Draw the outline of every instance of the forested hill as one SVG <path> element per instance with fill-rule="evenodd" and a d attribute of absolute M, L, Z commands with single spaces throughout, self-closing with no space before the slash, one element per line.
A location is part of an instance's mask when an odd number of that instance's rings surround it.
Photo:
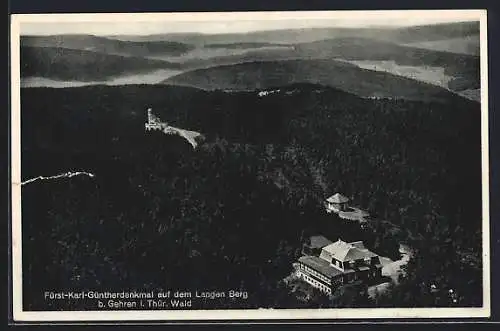
<path fill-rule="evenodd" d="M 449 100 L 451 93 L 444 88 L 388 73 L 363 69 L 349 63 L 326 59 L 314 59 L 308 60 L 303 59 L 299 60 L 265 61 L 248 62 L 232 65 L 226 65 L 194 70 L 176 75 L 165 80 L 164 84 L 186 86 L 210 90 L 220 89 L 243 90 L 263 89 L 278 86 L 299 83 L 321 84 L 343 90 L 364 97 L 375 97 L 400 98 L 412 100 Z"/>
<path fill-rule="evenodd" d="M 56 80 L 98 81 L 111 79 L 118 76 L 130 74 L 148 72 L 157 69 L 173 69 L 178 68 L 178 65 L 164 61 L 133 57 L 106 54 L 92 51 L 53 47 L 35 47 L 25 46 L 21 48 L 20 58 L 21 62 L 21 77 L 43 77 Z"/>
<path fill-rule="evenodd" d="M 481 225 L 480 110 L 478 104 L 459 98 L 437 103 L 396 100 L 367 100 L 348 93 L 316 85 L 299 84 L 277 87 L 275 93 L 209 91 L 167 86 L 90 87 L 66 89 L 22 89 L 23 179 L 75 169 L 92 172 L 96 177 L 33 183 L 23 187 L 23 261 L 25 305 L 35 309 L 48 304 L 34 294 L 52 286 L 71 289 L 178 288 L 244 288 L 251 294 L 246 307 L 301 307 L 278 282 L 289 273 L 306 235 L 318 233 L 348 240 L 365 240 L 370 248 L 384 255 L 393 255 L 399 241 L 409 242 L 417 251 L 418 260 L 412 261 L 410 276 L 405 284 L 413 295 L 409 298 L 394 292 L 393 306 L 428 306 L 429 295 L 419 286 L 434 283 L 445 289 L 451 287 L 461 294 L 459 305 L 477 305 L 481 303 Z M 322 198 L 337 191 L 345 194 L 379 218 L 387 220 L 400 229 L 399 237 L 377 223 L 367 233 L 340 225 L 340 221 L 323 213 Z M 172 125 L 205 133 L 207 140 L 195 152 L 183 139 L 144 131 L 147 107 Z M 435 305 L 451 305 L 446 299 L 431 299 Z"/>
<path fill-rule="evenodd" d="M 21 36 L 20 41 L 21 47 L 60 48 L 87 51 L 92 51 L 112 55 L 116 55 L 140 57 L 146 57 L 156 55 L 169 55 L 174 56 L 183 54 L 194 48 L 190 45 L 178 42 L 158 41 L 137 42 L 129 41 L 125 41 L 109 38 L 90 35 L 66 35 L 38 36 Z"/>

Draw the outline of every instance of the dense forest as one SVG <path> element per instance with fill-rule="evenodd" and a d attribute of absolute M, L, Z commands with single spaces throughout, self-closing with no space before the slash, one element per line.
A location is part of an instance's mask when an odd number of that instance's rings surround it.
<path fill-rule="evenodd" d="M 22 89 L 22 179 L 74 170 L 84 170 L 96 174 L 94 178 L 81 177 L 32 183 L 23 187 L 23 272 L 25 309 L 48 309 L 41 293 L 48 288 L 87 289 L 244 289 L 251 294 L 244 307 L 320 307 L 384 306 L 401 307 L 436 306 L 481 306 L 481 189 L 480 104 L 451 95 L 446 101 L 432 102 L 360 98 L 348 93 L 318 85 L 296 84 L 279 87 L 280 92 L 261 97 L 256 92 L 228 92 L 164 86 L 90 87 L 66 89 Z M 313 300 L 302 301 L 281 281 L 290 273 L 304 241 L 310 235 L 319 233 L 333 239 L 364 240 L 368 247 L 381 255 L 397 258 L 398 243 L 408 244 L 415 252 L 399 285 L 373 300 L 357 295 L 355 290 L 344 288 L 331 301 L 316 292 Z M 323 199 L 335 192 L 342 192 L 374 216 L 365 230 L 324 213 Z M 174 126 L 204 133 L 206 141 L 195 150 L 180 137 L 144 132 L 147 107 Z M 446 295 L 449 288 L 459 294 L 454 303 Z M 202 306 L 206 308 L 221 308 L 231 303 L 221 302 L 219 307 Z M 431 293 L 430 284 L 435 284 L 438 290 Z"/>

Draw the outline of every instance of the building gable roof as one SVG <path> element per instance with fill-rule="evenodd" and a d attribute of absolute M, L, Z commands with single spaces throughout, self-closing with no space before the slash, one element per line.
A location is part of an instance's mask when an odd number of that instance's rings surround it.
<path fill-rule="evenodd" d="M 331 244 L 322 248 L 331 256 L 337 260 L 344 262 L 347 261 L 357 260 L 361 259 L 374 257 L 379 256 L 365 248 L 362 242 L 358 241 L 358 242 L 349 243 L 342 241 L 340 238 L 338 241 Z"/>
<path fill-rule="evenodd" d="M 345 203 L 349 201 L 349 199 L 343 195 L 339 193 L 336 193 L 328 198 L 327 201 L 331 203 Z"/>

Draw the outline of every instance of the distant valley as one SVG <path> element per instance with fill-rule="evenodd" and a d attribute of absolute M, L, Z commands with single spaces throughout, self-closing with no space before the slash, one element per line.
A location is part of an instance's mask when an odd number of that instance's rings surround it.
<path fill-rule="evenodd" d="M 435 67 L 431 66 L 416 66 L 400 65 L 393 61 L 351 61 L 339 59 L 340 61 L 344 61 L 355 65 L 361 68 L 371 70 L 385 72 L 395 75 L 409 78 L 426 83 L 436 85 L 448 89 L 450 85 L 453 81 L 454 77 L 447 74 L 445 68 L 438 66 Z M 473 89 L 462 89 L 454 91 L 459 95 L 471 100 L 480 101 L 480 90 L 472 88 Z M 471 87 L 476 87 L 475 84 L 471 84 Z"/>
<path fill-rule="evenodd" d="M 238 63 L 243 60 L 245 60 L 244 56 L 255 57 L 267 56 L 270 58 L 275 58 L 281 55 L 286 57 L 293 56 L 294 46 L 290 45 L 286 45 L 243 47 L 244 48 L 230 46 L 212 47 L 209 45 L 205 47 L 196 48 L 184 54 L 176 56 L 164 55 L 154 56 L 156 55 L 148 56 L 148 58 L 168 61 L 173 63 L 177 63 L 181 64 L 183 68 L 187 70 L 199 67 L 203 67 L 220 64 L 221 62 L 226 63 Z"/>
<path fill-rule="evenodd" d="M 166 77 L 174 76 L 182 72 L 181 71 L 168 69 L 160 69 L 158 70 L 141 74 L 137 74 L 123 75 L 112 79 L 97 81 L 82 81 L 62 80 L 58 80 L 41 77 L 28 77 L 21 80 L 21 87 L 24 88 L 46 87 L 55 88 L 60 88 L 77 87 L 91 85 L 108 85 L 112 86 L 117 85 L 140 85 L 142 84 L 149 85 L 161 83 Z"/>

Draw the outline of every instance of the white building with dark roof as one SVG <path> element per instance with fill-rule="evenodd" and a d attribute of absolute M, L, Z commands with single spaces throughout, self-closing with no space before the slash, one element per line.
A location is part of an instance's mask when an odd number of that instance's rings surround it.
<path fill-rule="evenodd" d="M 358 221 L 364 226 L 370 216 L 368 212 L 358 208 L 349 205 L 349 198 L 339 193 L 337 193 L 326 199 L 325 204 L 326 211 L 329 213 L 333 213 L 337 214 L 340 218 L 351 221 Z"/>
<path fill-rule="evenodd" d="M 337 193 L 333 195 L 326 199 L 326 204 L 327 210 L 335 212 L 344 211 L 346 211 L 348 206 L 349 198 L 339 193 Z"/>
<path fill-rule="evenodd" d="M 323 247 L 319 256 L 311 255 L 302 256 L 294 266 L 298 277 L 327 294 L 332 294 L 336 288 L 342 285 L 357 282 L 361 283 L 381 278 L 381 274 L 382 266 L 378 255 L 365 248 L 363 242 L 360 241 L 348 243 L 339 239 L 337 241 Z"/>

